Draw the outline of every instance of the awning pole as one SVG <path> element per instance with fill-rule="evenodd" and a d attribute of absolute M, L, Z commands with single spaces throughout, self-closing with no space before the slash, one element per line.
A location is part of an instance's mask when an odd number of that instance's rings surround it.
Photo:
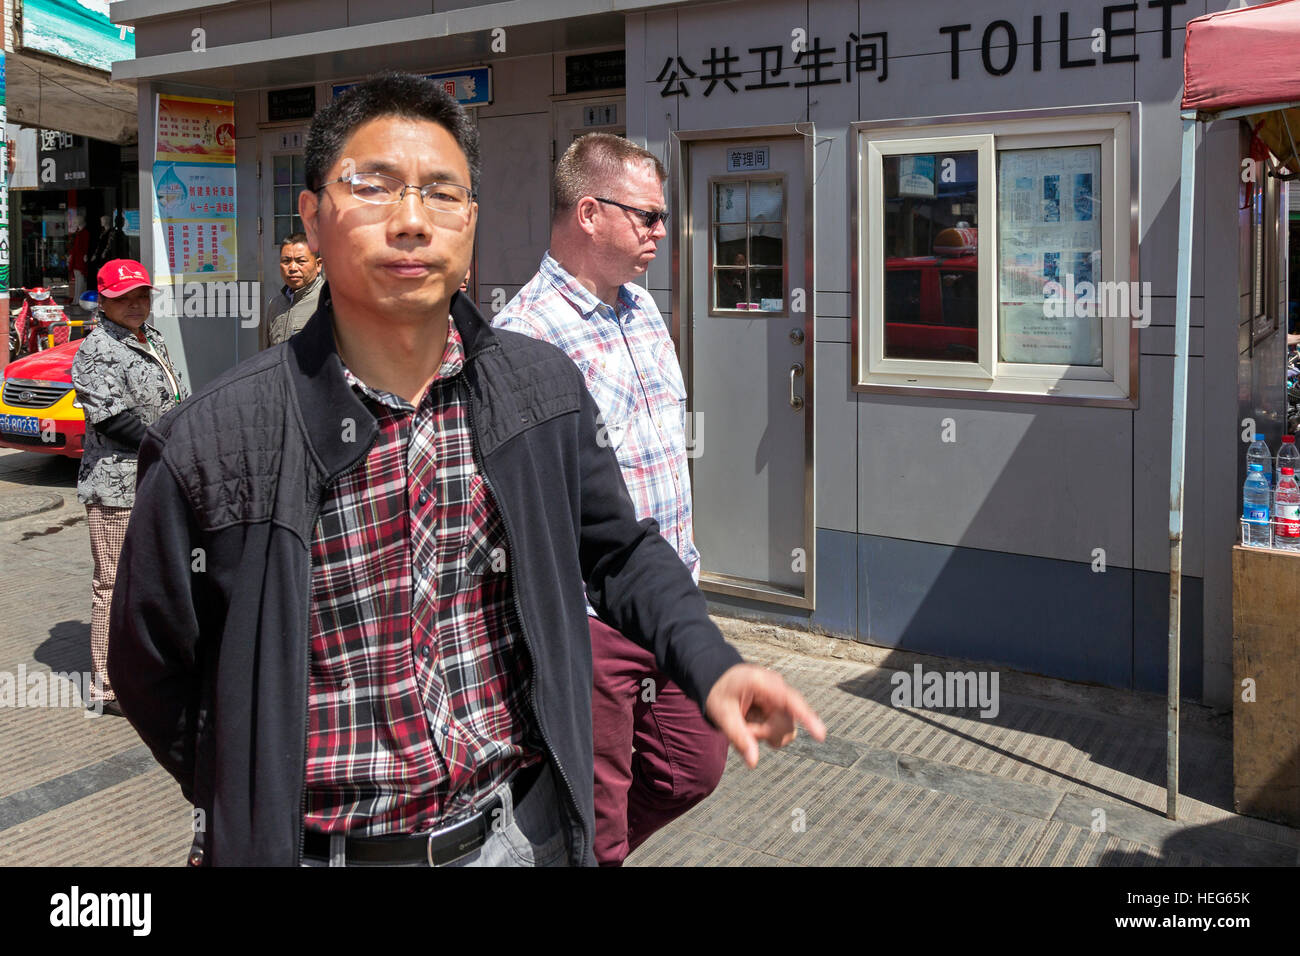
<path fill-rule="evenodd" d="M 1181 626 L 1181 573 L 1189 331 L 1195 179 L 1195 158 L 1197 123 L 1194 113 L 1183 113 L 1179 224 L 1171 443 L 1170 510 L 1169 521 L 1170 571 L 1167 722 L 1166 817 L 1176 820 L 1179 783 L 1180 634 Z"/>

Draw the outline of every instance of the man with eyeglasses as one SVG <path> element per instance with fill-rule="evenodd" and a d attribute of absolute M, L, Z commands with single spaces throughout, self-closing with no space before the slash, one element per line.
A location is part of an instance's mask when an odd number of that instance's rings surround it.
<path fill-rule="evenodd" d="M 652 296 L 632 282 L 645 273 L 666 230 L 663 165 L 653 154 L 618 136 L 593 132 L 574 141 L 555 166 L 550 247 L 537 274 L 493 320 L 494 327 L 517 331 L 556 345 L 576 363 L 600 412 L 598 439 L 613 448 L 639 519 L 651 518 L 697 582 L 701 558 L 694 545 L 685 427 L 686 392 L 672 340 Z M 595 858 L 600 865 L 618 865 L 654 832 L 708 796 L 718 784 L 726 764 L 727 740 L 703 715 L 687 693 L 660 670 L 653 654 L 587 605 L 593 657 L 593 723 L 595 738 Z"/>
<path fill-rule="evenodd" d="M 637 522 L 612 452 L 596 443 L 596 410 L 570 360 L 548 345 L 490 327 L 457 288 L 470 262 L 477 216 L 478 133 L 459 105 L 435 84 L 417 77 L 385 73 L 346 92 L 314 117 L 299 210 L 311 247 L 333 265 L 317 311 L 301 333 L 235 368 L 149 431 L 141 450 L 137 501 L 113 601 L 111 676 L 125 715 L 203 815 L 189 858 L 192 865 L 542 865 L 591 863 L 590 647 L 581 595 L 648 646 L 753 764 L 759 738 L 779 746 L 793 737 L 796 720 L 823 736 L 818 718 L 776 673 L 745 664 L 712 625 L 690 576 L 650 524 Z"/>

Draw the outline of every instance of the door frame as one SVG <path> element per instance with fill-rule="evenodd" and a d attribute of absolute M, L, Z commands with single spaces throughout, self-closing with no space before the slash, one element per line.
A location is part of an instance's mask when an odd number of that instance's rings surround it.
<path fill-rule="evenodd" d="M 687 389 L 687 415 L 694 415 L 693 342 L 689 322 L 683 323 L 683 316 L 692 314 L 694 288 L 690 250 L 695 230 L 690 211 L 691 179 L 690 153 L 692 145 L 709 145 L 750 140 L 793 139 L 800 136 L 803 140 L 804 180 L 804 257 L 803 272 L 804 302 L 803 341 L 804 485 L 803 505 L 805 568 L 802 594 L 727 575 L 707 572 L 707 558 L 700 577 L 700 588 L 707 592 L 746 598 L 760 602 L 810 610 L 815 608 L 816 578 L 815 473 L 815 258 L 814 123 L 798 123 L 702 130 L 671 130 L 671 211 L 678 224 L 670 258 L 673 277 L 671 334 L 675 342 Z M 692 488 L 694 484 L 694 466 L 691 458 Z"/>

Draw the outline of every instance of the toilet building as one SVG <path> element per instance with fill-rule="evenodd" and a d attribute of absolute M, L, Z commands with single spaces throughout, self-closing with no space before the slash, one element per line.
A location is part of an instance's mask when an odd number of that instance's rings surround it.
<path fill-rule="evenodd" d="M 213 181 L 234 195 L 222 248 L 232 276 L 274 292 L 278 240 L 295 229 L 304 136 L 314 111 L 371 72 L 392 67 L 434 76 L 468 106 L 481 133 L 483 169 L 472 293 L 485 315 L 498 310 L 532 276 L 546 247 L 554 158 L 585 131 L 613 131 L 645 145 L 668 166 L 669 233 L 645 279 L 671 328 L 687 385 L 697 543 L 703 556 L 702 584 L 716 610 L 897 648 L 1122 688 L 1163 691 L 1167 647 L 1169 473 L 1184 24 L 1216 7 L 1190 1 L 982 3 L 843 0 L 681 3 L 532 0 L 526 4 L 332 0 L 190 2 L 119 0 L 112 17 L 135 28 L 136 59 L 115 66 L 113 78 L 137 82 L 141 197 L 157 196 L 159 110 L 170 100 L 230 104 L 234 160 Z M 1244 122 L 1211 125 L 1199 147 L 1192 297 L 1182 622 L 1183 695 L 1225 706 L 1232 699 L 1232 546 L 1236 538 L 1245 430 L 1262 432 L 1275 449 L 1285 426 L 1286 188 Z M 159 318 L 195 386 L 256 351 L 257 331 L 236 315 L 184 314 Z M 140 238 L 145 260 L 167 272 L 169 237 L 158 211 Z"/>

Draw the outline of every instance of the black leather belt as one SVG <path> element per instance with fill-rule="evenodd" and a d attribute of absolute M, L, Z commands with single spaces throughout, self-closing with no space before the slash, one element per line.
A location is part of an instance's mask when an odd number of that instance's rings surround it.
<path fill-rule="evenodd" d="M 346 864 L 406 864 L 423 862 L 435 867 L 453 861 L 484 845 L 494 822 L 493 815 L 502 805 L 502 798 L 497 794 L 476 812 L 453 819 L 431 831 L 423 834 L 373 837 L 347 837 L 344 846 Z M 513 805 L 517 809 L 546 765 L 544 760 L 515 773 L 510 782 Z M 303 856 L 329 861 L 331 835 L 308 830 L 305 834 Z"/>

